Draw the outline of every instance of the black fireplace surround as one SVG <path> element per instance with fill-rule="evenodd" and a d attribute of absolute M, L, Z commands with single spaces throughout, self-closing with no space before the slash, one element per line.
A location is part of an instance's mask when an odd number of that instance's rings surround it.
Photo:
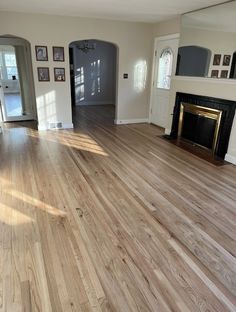
<path fill-rule="evenodd" d="M 230 135 L 236 108 L 236 102 L 223 99 L 209 97 L 183 93 L 177 92 L 176 95 L 176 99 L 174 108 L 173 112 L 173 116 L 172 127 L 169 139 L 177 139 L 178 135 L 179 118 L 180 112 L 181 103 L 187 103 L 197 105 L 214 109 L 221 110 L 222 112 L 222 116 L 219 130 L 219 134 L 216 147 L 215 154 L 216 155 L 224 159 L 225 155 L 227 152 Z"/>

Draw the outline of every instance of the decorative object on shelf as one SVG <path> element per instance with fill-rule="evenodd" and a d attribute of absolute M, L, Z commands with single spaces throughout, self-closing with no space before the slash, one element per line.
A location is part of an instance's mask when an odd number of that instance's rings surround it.
<path fill-rule="evenodd" d="M 39 61 L 48 61 L 48 57 L 47 46 L 35 46 L 36 60 Z"/>
<path fill-rule="evenodd" d="M 92 50 L 94 50 L 96 46 L 95 43 L 91 42 L 88 40 L 82 40 L 84 41 L 80 41 L 77 46 L 78 49 L 85 53 L 87 53 Z"/>
<path fill-rule="evenodd" d="M 50 81 L 49 68 L 47 67 L 39 67 L 37 68 L 38 74 L 38 81 L 42 82 L 46 81 Z"/>
<path fill-rule="evenodd" d="M 221 59 L 221 54 L 215 54 L 213 60 L 213 65 L 220 65 Z"/>
<path fill-rule="evenodd" d="M 53 61 L 65 62 L 64 61 L 64 47 L 58 47 L 54 46 L 53 49 Z"/>
<path fill-rule="evenodd" d="M 219 70 L 212 70 L 211 73 L 211 78 L 218 78 L 219 74 Z"/>
<path fill-rule="evenodd" d="M 224 55 L 223 60 L 223 66 L 229 66 L 230 65 L 231 55 Z"/>
<path fill-rule="evenodd" d="M 220 77 L 223 78 L 228 78 L 228 70 L 222 70 L 221 73 Z"/>
<path fill-rule="evenodd" d="M 57 82 L 61 82 L 65 81 L 65 68 L 54 68 L 54 80 Z"/>

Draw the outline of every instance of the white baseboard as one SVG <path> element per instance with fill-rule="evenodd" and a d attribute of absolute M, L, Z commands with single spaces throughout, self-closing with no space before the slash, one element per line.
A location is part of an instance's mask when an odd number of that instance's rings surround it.
<path fill-rule="evenodd" d="M 69 124 L 63 123 L 63 129 L 73 129 L 74 127 L 73 123 L 67 123 Z"/>
<path fill-rule="evenodd" d="M 225 156 L 225 160 L 235 165 L 236 165 L 236 156 L 233 156 L 229 154 L 226 154 Z"/>
<path fill-rule="evenodd" d="M 38 124 L 38 131 L 46 131 L 48 129 L 46 125 L 42 125 Z"/>
<path fill-rule="evenodd" d="M 165 133 L 166 135 L 170 135 L 171 131 L 171 129 L 165 128 Z"/>
<path fill-rule="evenodd" d="M 143 123 L 148 123 L 149 121 L 149 119 L 147 118 L 143 118 L 145 119 L 131 119 L 123 120 L 117 119 L 113 122 L 117 125 L 128 124 Z"/>
<path fill-rule="evenodd" d="M 54 130 L 66 129 L 72 129 L 74 128 L 73 123 L 67 123 L 69 124 L 65 123 L 62 123 L 62 128 L 58 129 L 55 129 Z M 38 131 L 45 131 L 50 129 L 48 125 L 40 125 L 39 123 L 38 127 Z M 54 129 L 52 129 L 49 130 L 51 130 L 52 130 Z"/>

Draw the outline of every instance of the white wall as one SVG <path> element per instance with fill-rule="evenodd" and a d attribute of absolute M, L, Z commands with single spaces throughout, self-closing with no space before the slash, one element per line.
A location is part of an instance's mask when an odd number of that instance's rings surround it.
<path fill-rule="evenodd" d="M 166 129 L 169 130 L 171 129 L 172 119 L 172 114 L 175 103 L 176 92 L 180 92 L 213 97 L 236 101 L 236 80 L 224 79 L 203 78 L 183 77 L 176 77 L 172 80 L 170 93 L 169 112 L 169 117 L 166 123 Z M 169 34 L 174 33 L 180 32 L 180 19 L 174 19 L 174 20 L 166 22 L 159 23 L 155 25 L 154 30 L 154 36 L 156 37 Z M 229 161 L 236 164 L 236 116 L 234 122 L 231 133 L 228 151 L 226 158 Z"/>
<path fill-rule="evenodd" d="M 116 96 L 116 46 L 107 42 L 95 40 L 89 40 L 89 45 L 94 45 L 95 49 L 86 53 L 79 49 L 78 48 L 78 43 L 73 44 L 74 60 L 75 86 L 75 91 L 76 105 L 86 105 L 115 104 Z"/>
<path fill-rule="evenodd" d="M 117 119 L 138 119 L 147 118 L 149 106 L 149 80 L 147 80 L 144 88 L 138 90 L 135 86 L 135 67 L 141 62 L 146 62 L 149 71 L 151 64 L 150 56 L 152 55 L 152 35 L 153 25 L 141 23 L 133 23 L 83 18 L 32 14 L 0 12 L 0 29 L 1 35 L 9 34 L 25 38 L 31 43 L 32 54 L 38 117 L 40 129 L 47 128 L 49 121 L 56 122 L 62 122 L 66 125 L 71 126 L 71 108 L 68 47 L 71 42 L 84 39 L 97 39 L 111 42 L 117 45 L 119 50 L 118 55 L 119 61 L 118 70 L 117 107 Z M 49 62 L 36 62 L 34 47 L 36 45 L 48 45 Z M 51 82 L 37 82 L 37 66 L 46 66 L 50 67 Z M 52 61 L 52 46 L 65 46 L 65 63 Z M 66 71 L 66 82 L 53 82 L 53 67 L 61 67 L 65 67 Z M 123 80 L 123 73 L 129 73 L 129 80 Z"/>

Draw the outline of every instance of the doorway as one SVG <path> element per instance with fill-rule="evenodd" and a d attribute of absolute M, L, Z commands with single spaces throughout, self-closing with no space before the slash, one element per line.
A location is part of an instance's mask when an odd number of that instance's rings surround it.
<path fill-rule="evenodd" d="M 175 74 L 177 59 L 179 39 L 179 35 L 177 34 L 175 35 L 168 36 L 157 38 L 155 41 L 155 52 L 153 74 L 153 81 L 151 98 L 150 113 L 150 122 L 158 126 L 165 128 L 167 127 L 169 108 L 169 99 L 171 83 L 171 79 Z"/>
<path fill-rule="evenodd" d="M 1 119 L 5 122 L 11 121 L 34 120 L 36 119 L 36 105 L 34 93 L 33 77 L 29 42 L 23 39 L 15 37 L 0 37 L 0 89 Z"/>
<path fill-rule="evenodd" d="M 98 118 L 106 116 L 107 122 L 110 117 L 110 122 L 114 123 L 116 111 L 116 100 L 117 78 L 117 47 L 113 43 L 92 39 L 90 40 L 86 40 L 74 41 L 69 45 L 70 65 L 71 96 L 72 102 L 73 121 L 76 125 L 76 119 L 81 121 L 81 116 L 88 116 L 90 114 Z M 85 115 L 83 113 L 83 112 L 87 111 Z"/>

